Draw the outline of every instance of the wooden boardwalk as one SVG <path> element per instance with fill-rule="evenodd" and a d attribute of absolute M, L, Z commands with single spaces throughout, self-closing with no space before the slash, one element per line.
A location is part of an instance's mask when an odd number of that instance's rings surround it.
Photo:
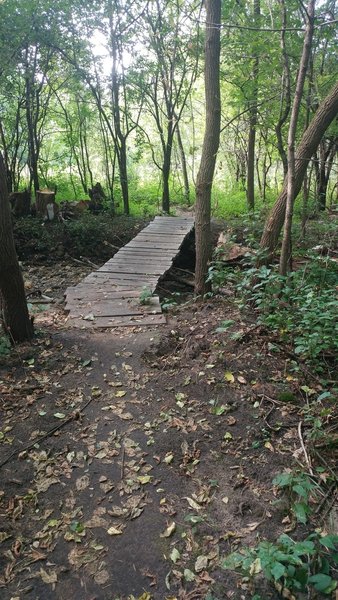
<path fill-rule="evenodd" d="M 164 323 L 166 319 L 162 313 L 159 297 L 153 295 L 159 280 L 170 268 L 181 247 L 183 242 L 194 226 L 194 218 L 157 217 L 132 240 L 122 248 L 106 263 L 101 268 L 87 276 L 81 283 L 66 290 L 66 304 L 65 309 L 69 311 L 68 324 L 75 327 L 86 328 L 103 328 L 119 326 L 152 325 Z M 146 304 L 142 305 L 140 301 L 140 295 L 145 287 L 151 296 Z"/>

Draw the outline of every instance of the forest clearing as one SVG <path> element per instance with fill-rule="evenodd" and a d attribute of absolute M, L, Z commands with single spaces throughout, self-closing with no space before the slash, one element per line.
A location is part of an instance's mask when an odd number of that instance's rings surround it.
<path fill-rule="evenodd" d="M 281 1 L 163 0 L 5 0 L 0 3 L 0 519 L 0 600 L 153 600 L 257 600 L 338 598 L 337 415 L 338 282 L 337 85 L 337 17 L 335 0 Z"/>

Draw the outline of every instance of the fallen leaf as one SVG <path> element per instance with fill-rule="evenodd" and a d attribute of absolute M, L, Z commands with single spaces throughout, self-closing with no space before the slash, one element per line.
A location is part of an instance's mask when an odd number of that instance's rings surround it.
<path fill-rule="evenodd" d="M 174 454 L 172 452 L 168 452 L 165 456 L 166 457 L 162 460 L 167 464 L 169 464 L 173 461 L 174 457 Z"/>
<path fill-rule="evenodd" d="M 190 582 L 194 580 L 195 579 L 195 575 L 192 571 L 188 569 L 184 569 L 184 579 L 188 582 Z"/>
<path fill-rule="evenodd" d="M 202 507 L 194 500 L 192 498 L 186 497 L 185 497 L 190 507 L 194 509 L 195 510 L 201 510 Z"/>
<path fill-rule="evenodd" d="M 66 415 L 64 413 L 58 412 L 56 414 L 55 412 L 53 416 L 56 418 L 60 419 L 64 419 Z"/>
<path fill-rule="evenodd" d="M 48 573 L 42 568 L 41 567 L 39 573 L 43 582 L 48 584 L 52 584 L 56 583 L 58 579 L 55 571 L 51 571 Z"/>
<path fill-rule="evenodd" d="M 152 476 L 147 475 L 145 476 L 138 476 L 138 481 L 143 485 L 144 485 L 150 482 L 152 478 Z"/>
<path fill-rule="evenodd" d="M 76 483 L 75 483 L 77 491 L 81 491 L 85 489 L 89 486 L 89 480 L 90 482 L 88 475 L 84 475 L 78 478 L 77 477 Z"/>
<path fill-rule="evenodd" d="M 208 557 L 203 555 L 199 555 L 201 556 L 198 556 L 195 562 L 195 571 L 198 572 L 199 572 L 207 568 L 208 564 Z"/>
<path fill-rule="evenodd" d="M 235 378 L 233 374 L 229 371 L 225 371 L 224 375 L 224 379 L 228 382 L 230 383 L 234 383 L 235 382 Z"/>
<path fill-rule="evenodd" d="M 94 578 L 95 582 L 101 585 L 104 585 L 109 579 L 109 574 L 107 570 L 102 570 L 95 574 Z"/>
<path fill-rule="evenodd" d="M 94 313 L 89 313 L 83 317 L 83 320 L 90 321 L 94 321 L 95 319 L 94 315 L 92 314 Z"/>
<path fill-rule="evenodd" d="M 115 393 L 115 397 L 119 397 L 117 398 L 125 396 L 127 392 L 122 390 L 120 390 Z"/>
<path fill-rule="evenodd" d="M 122 534 L 122 530 L 117 528 L 113 526 L 107 530 L 107 533 L 112 536 L 120 535 Z"/>
<path fill-rule="evenodd" d="M 164 538 L 168 538 L 169 537 L 175 532 L 176 528 L 176 523 L 174 522 L 172 522 L 165 530 L 161 535 L 160 533 L 160 537 Z"/>
<path fill-rule="evenodd" d="M 170 558 L 175 565 L 177 561 L 181 556 L 180 552 L 175 548 L 171 551 Z"/>

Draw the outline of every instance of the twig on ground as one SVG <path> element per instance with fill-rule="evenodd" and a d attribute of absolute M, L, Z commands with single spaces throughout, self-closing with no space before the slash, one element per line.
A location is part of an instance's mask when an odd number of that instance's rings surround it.
<path fill-rule="evenodd" d="M 125 456 L 125 450 L 124 446 L 122 450 L 122 454 L 121 471 L 121 480 L 123 480 L 124 476 L 124 472 Z"/>
<path fill-rule="evenodd" d="M 69 255 L 68 256 L 69 259 L 77 264 L 87 266 L 88 264 L 96 269 L 100 268 L 89 260 L 83 257 L 81 257 L 81 260 L 80 260 Z"/>
<path fill-rule="evenodd" d="M 298 434 L 303 452 L 307 466 L 311 475 L 314 476 L 314 474 L 311 463 L 311 460 L 307 452 L 302 435 L 302 421 L 299 421 L 298 428 Z"/>
<path fill-rule="evenodd" d="M 97 265 L 89 259 L 85 257 L 81 256 L 80 255 L 80 259 L 84 261 L 96 269 L 97 269 L 100 267 Z"/>
<path fill-rule="evenodd" d="M 314 514 L 318 514 L 321 510 L 323 506 L 326 502 L 329 497 L 330 497 L 331 493 L 335 491 L 336 487 L 336 482 L 330 486 L 323 497 L 321 501 L 314 512 Z M 335 494 L 333 494 L 333 497 L 335 497 Z"/>

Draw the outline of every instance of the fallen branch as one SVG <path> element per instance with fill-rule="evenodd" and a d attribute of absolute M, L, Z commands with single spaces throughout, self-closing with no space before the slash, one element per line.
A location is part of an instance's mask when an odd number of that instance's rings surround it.
<path fill-rule="evenodd" d="M 68 258 L 77 264 L 88 266 L 86 265 L 88 264 L 96 269 L 100 268 L 89 260 L 83 257 L 81 257 L 81 260 L 80 260 L 69 255 L 68 254 Z"/>

